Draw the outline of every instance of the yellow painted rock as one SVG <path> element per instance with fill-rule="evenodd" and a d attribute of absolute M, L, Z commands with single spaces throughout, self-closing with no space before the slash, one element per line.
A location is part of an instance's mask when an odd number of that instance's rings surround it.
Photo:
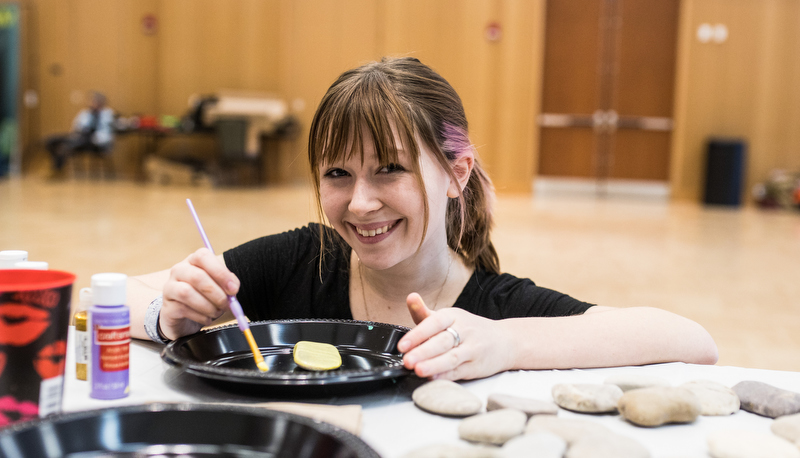
<path fill-rule="evenodd" d="M 335 346 L 325 343 L 306 341 L 300 341 L 294 346 L 293 353 L 294 362 L 299 366 L 308 370 L 320 371 L 336 369 L 340 367 L 342 363 L 341 355 Z"/>

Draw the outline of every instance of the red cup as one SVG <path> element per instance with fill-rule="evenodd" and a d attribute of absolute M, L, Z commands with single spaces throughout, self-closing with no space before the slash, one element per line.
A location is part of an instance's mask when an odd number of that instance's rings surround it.
<path fill-rule="evenodd" d="M 72 286 L 76 275 L 67 272 L 48 270 L 0 270 L 0 428 L 19 422 L 31 420 L 60 412 L 62 395 Z"/>

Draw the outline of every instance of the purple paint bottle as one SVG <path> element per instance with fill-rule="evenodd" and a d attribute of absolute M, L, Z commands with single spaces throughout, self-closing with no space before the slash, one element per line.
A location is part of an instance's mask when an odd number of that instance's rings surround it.
<path fill-rule="evenodd" d="M 91 386 L 90 397 L 100 399 L 116 399 L 126 397 L 129 393 L 129 366 L 130 320 L 129 308 L 125 305 L 127 275 L 117 273 L 103 273 L 92 275 L 91 285 L 94 305 L 89 308 L 88 327 L 91 333 L 90 339 L 91 355 L 89 378 Z"/>

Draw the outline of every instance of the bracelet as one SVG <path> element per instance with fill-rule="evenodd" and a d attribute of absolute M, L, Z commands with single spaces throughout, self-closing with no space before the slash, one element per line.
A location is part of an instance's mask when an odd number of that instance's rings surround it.
<path fill-rule="evenodd" d="M 165 344 L 169 343 L 171 340 L 164 337 L 160 330 L 160 311 L 162 307 L 163 300 L 163 296 L 161 294 L 150 303 L 147 309 L 144 320 L 144 326 L 146 333 L 151 340 L 158 343 Z"/>

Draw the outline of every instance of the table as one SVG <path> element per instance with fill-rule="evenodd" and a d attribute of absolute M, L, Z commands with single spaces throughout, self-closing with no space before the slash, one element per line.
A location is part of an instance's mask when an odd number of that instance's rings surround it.
<path fill-rule="evenodd" d="M 148 181 L 147 161 L 152 158 L 156 158 L 184 165 L 191 170 L 195 175 L 207 169 L 209 164 L 216 160 L 216 137 L 214 133 L 206 131 L 184 132 L 169 128 L 155 127 L 142 127 L 142 128 L 119 130 L 115 133 L 119 139 L 129 138 L 136 141 L 136 147 L 132 149 L 132 159 L 126 161 L 133 166 L 133 177 L 136 181 L 143 182 Z M 159 151 L 165 146 L 170 149 L 167 155 Z"/>
<path fill-rule="evenodd" d="M 321 399 L 287 399 L 247 395 L 225 391 L 169 366 L 160 359 L 161 345 L 133 340 L 130 351 L 130 395 L 123 399 L 108 401 L 89 398 L 89 383 L 76 379 L 72 333 L 71 327 L 68 343 L 63 408 L 67 412 L 155 402 L 231 402 L 244 403 L 287 400 L 335 405 L 362 405 L 362 438 L 384 458 L 399 457 L 424 446 L 445 443 L 460 444 L 457 430 L 460 420 L 433 415 L 419 410 L 411 400 L 411 391 L 425 381 L 412 376 L 378 391 L 355 396 L 343 396 Z M 787 390 L 800 391 L 800 373 L 721 366 L 707 366 L 679 363 L 669 363 L 644 366 L 577 370 L 508 371 L 482 380 L 462 382 L 463 386 L 485 400 L 492 392 L 550 400 L 552 385 L 559 383 L 602 383 L 608 376 L 634 372 L 661 377 L 676 385 L 692 380 L 705 379 L 731 386 L 743 380 L 758 380 Z M 622 420 L 619 415 L 583 415 L 561 409 L 558 416 L 579 418 L 600 423 L 616 433 L 634 438 L 649 449 L 653 457 L 707 457 L 706 436 L 716 430 L 747 430 L 768 433 L 773 420 L 743 411 L 724 417 L 699 417 L 694 423 L 686 425 L 668 425 L 656 428 L 641 428 Z"/>

